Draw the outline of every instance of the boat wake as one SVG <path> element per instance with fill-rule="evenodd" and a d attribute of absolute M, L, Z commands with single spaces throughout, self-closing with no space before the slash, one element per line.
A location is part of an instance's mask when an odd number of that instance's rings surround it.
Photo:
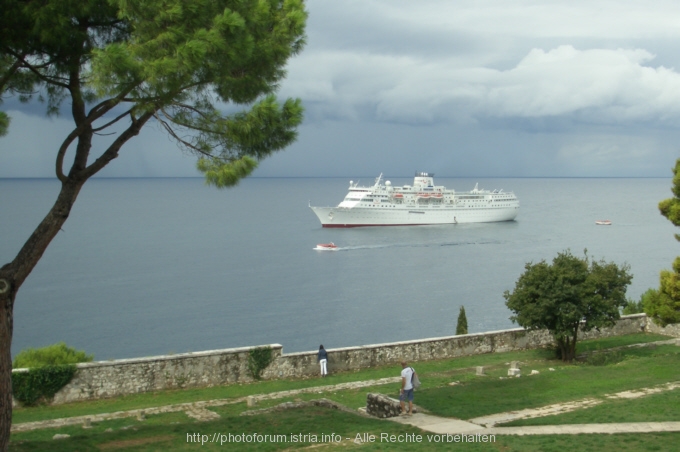
<path fill-rule="evenodd" d="M 337 247 L 334 251 L 351 251 L 373 249 L 400 248 L 430 248 L 454 246 L 484 245 L 493 244 L 500 244 L 502 241 L 467 241 L 465 242 L 454 242 L 432 243 L 393 244 L 365 245 L 353 246 Z"/>

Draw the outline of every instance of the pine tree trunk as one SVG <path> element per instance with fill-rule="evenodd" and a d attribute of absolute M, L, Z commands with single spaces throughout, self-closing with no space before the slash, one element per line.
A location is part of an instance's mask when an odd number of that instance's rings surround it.
<path fill-rule="evenodd" d="M 59 231 L 66 220 L 85 180 L 74 180 L 69 178 L 62 183 L 62 188 L 52 208 L 21 249 L 14 260 L 0 268 L 0 451 L 7 452 L 10 436 L 12 413 L 12 399 L 11 376 L 12 371 L 11 354 L 11 348 L 13 328 L 13 306 L 18 290 L 36 265 L 52 240 Z"/>
<path fill-rule="evenodd" d="M 9 282 L 5 276 L 4 267 L 0 272 L 0 451 L 7 451 L 8 448 L 12 416 L 12 400 L 11 377 L 12 366 L 11 359 L 11 344 L 13 328 L 13 309 L 14 296 L 12 296 Z"/>

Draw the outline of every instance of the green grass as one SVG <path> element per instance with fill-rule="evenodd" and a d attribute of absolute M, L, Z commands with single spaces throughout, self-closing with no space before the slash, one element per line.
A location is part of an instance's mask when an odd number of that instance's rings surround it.
<path fill-rule="evenodd" d="M 43 438 L 29 441 L 17 441 L 14 437 L 10 450 L 21 452 L 29 451 L 82 452 L 106 450 L 143 451 L 171 450 L 175 451 L 216 450 L 270 451 L 298 449 L 321 445 L 310 441 L 291 442 L 291 435 L 315 435 L 318 442 L 323 434 L 341 438 L 341 442 L 328 444 L 320 450 L 342 450 L 358 448 L 363 451 L 418 451 L 427 450 L 500 451 L 507 452 L 522 451 L 561 452 L 565 450 L 593 451 L 600 452 L 604 450 L 629 451 L 662 451 L 677 450 L 677 434 L 558 435 L 526 436 L 521 437 L 497 436 L 495 443 L 466 443 L 450 444 L 428 441 L 428 434 L 415 428 L 387 421 L 365 418 L 351 414 L 325 409 L 312 407 L 251 417 L 236 416 L 223 418 L 214 422 L 156 425 L 150 424 L 150 419 L 143 422 L 134 421 L 127 423 L 133 427 L 122 431 L 123 423 L 118 423 L 112 432 L 104 432 L 101 425 L 86 431 L 76 427 L 62 430 L 73 435 L 69 439 L 51 440 L 52 431 Z M 289 442 L 232 443 L 211 443 L 212 435 L 229 435 L 235 435 L 257 433 L 261 435 L 284 435 Z M 379 441 L 382 435 L 406 435 L 421 435 L 421 442 L 413 443 Z M 376 443 L 354 444 L 357 435 L 368 435 L 376 436 Z M 207 442 L 203 445 L 191 440 L 199 438 L 195 435 L 206 435 Z"/>
<path fill-rule="evenodd" d="M 636 399 L 603 399 L 602 403 L 592 407 L 561 414 L 531 419 L 523 419 L 504 424 L 504 426 L 549 425 L 572 424 L 607 423 L 642 422 L 680 421 L 680 389 L 675 389 L 657 394 L 649 395 Z"/>
<path fill-rule="evenodd" d="M 600 397 L 605 394 L 652 386 L 680 379 L 680 347 L 668 345 L 652 348 L 626 349 L 625 354 L 626 358 L 623 362 L 610 366 L 594 366 L 582 365 L 560 366 L 552 365 L 556 370 L 552 372 L 548 371 L 549 364 L 523 367 L 524 375 L 520 378 L 499 379 L 498 373 L 491 373 L 489 377 L 469 379 L 456 386 L 447 386 L 428 389 L 418 392 L 416 403 L 437 415 L 464 419 L 527 408 L 532 408 L 589 397 Z M 530 369 L 539 370 L 540 375 L 528 376 Z"/>
<path fill-rule="evenodd" d="M 640 348 L 622 348 L 623 362 L 608 365 L 564 364 L 546 350 L 490 354 L 413 364 L 421 376 L 423 387 L 416 394 L 416 403 L 438 415 L 467 418 L 579 399 L 680 380 L 680 347 L 665 345 Z M 215 421 L 198 423 L 181 412 L 150 416 L 142 422 L 132 418 L 101 422 L 86 430 L 78 426 L 13 434 L 11 450 L 24 451 L 43 450 L 64 451 L 113 450 L 221 450 L 228 445 L 187 443 L 187 433 L 221 434 L 257 432 L 261 434 L 332 433 L 343 435 L 342 444 L 328 447 L 358 447 L 352 442 L 357 433 L 426 434 L 420 430 L 399 424 L 316 407 L 252 416 L 239 416 L 247 408 L 245 402 L 211 408 L 222 417 Z M 204 389 L 168 391 L 124 397 L 118 399 L 15 410 L 14 422 L 20 422 L 133 409 L 220 398 L 229 398 L 352 381 L 359 381 L 399 375 L 399 365 L 331 375 L 325 379 L 282 380 Z M 572 448 L 581 450 L 669 450 L 669 435 L 657 434 L 633 435 L 576 435 L 528 437 L 498 437 L 495 444 L 458 444 L 457 449 L 475 451 L 545 451 Z M 680 390 L 636 400 L 608 401 L 602 406 L 553 417 L 575 416 L 558 423 L 607 422 L 642 420 L 677 420 Z M 281 399 L 261 401 L 257 408 L 266 408 L 286 401 L 328 398 L 354 409 L 365 405 L 367 392 L 377 392 L 397 396 L 399 384 L 392 384 L 360 389 L 303 394 Z M 579 343 L 578 353 L 624 346 L 628 344 L 668 339 L 662 336 L 638 334 Z M 422 444 L 363 443 L 362 450 L 424 450 L 451 450 L 452 445 L 428 443 Z M 315 445 L 309 441 L 300 443 L 239 444 L 236 449 L 261 451 L 293 449 Z M 509 361 L 520 361 L 524 375 L 520 378 L 499 380 L 498 376 L 506 376 Z M 487 377 L 475 377 L 474 366 L 485 366 Z M 57 441 L 50 438 L 56 433 L 68 433 L 72 438 Z M 525 376 L 532 369 L 540 370 L 540 375 Z M 448 386 L 451 381 L 460 381 L 458 386 Z"/>

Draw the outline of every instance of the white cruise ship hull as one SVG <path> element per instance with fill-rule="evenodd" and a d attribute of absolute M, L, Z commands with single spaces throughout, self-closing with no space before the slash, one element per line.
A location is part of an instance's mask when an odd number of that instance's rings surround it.
<path fill-rule="evenodd" d="M 330 228 L 341 228 L 371 226 L 401 226 L 424 225 L 468 223 L 513 221 L 519 212 L 519 206 L 501 208 L 467 207 L 462 208 L 452 207 L 429 207 L 421 208 L 404 206 L 406 207 L 363 208 L 357 207 L 353 208 L 331 207 L 311 207 L 323 226 Z"/>
<path fill-rule="evenodd" d="M 511 192 L 505 192 L 501 189 L 492 191 L 475 188 L 466 192 L 458 192 L 434 185 L 433 173 L 417 172 L 412 185 L 394 186 L 388 181 L 381 183 L 382 173 L 373 186 L 360 186 L 350 180 L 349 191 L 343 201 L 335 207 L 316 207 L 310 206 L 324 227 L 332 227 L 341 228 L 367 226 L 401 226 L 513 221 L 519 212 L 519 199 Z"/>

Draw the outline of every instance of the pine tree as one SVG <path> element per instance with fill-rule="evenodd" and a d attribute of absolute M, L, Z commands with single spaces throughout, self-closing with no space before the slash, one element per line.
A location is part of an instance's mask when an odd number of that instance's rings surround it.
<path fill-rule="evenodd" d="M 660 286 L 658 290 L 652 290 L 648 291 L 649 295 L 643 302 L 645 312 L 657 323 L 663 326 L 668 324 L 680 322 L 680 257 L 675 259 L 672 265 L 673 271 L 663 270 L 660 275 Z M 676 226 L 680 226 L 680 159 L 678 159 L 673 170 L 674 173 L 672 190 L 674 197 L 659 202 L 659 209 L 662 215 L 670 221 Z M 680 241 L 680 235 L 675 234 L 676 239 Z"/>
<path fill-rule="evenodd" d="M 461 306 L 460 309 L 458 318 L 457 323 L 456 331 L 456 335 L 463 335 L 468 334 L 468 324 L 465 311 L 464 306 Z"/>
<path fill-rule="evenodd" d="M 7 97 L 26 102 L 33 98 L 45 101 L 48 114 L 55 115 L 63 108 L 74 119 L 62 142 L 40 150 L 52 161 L 61 189 L 53 206 L 11 262 L 0 266 L 0 452 L 8 449 L 12 416 L 11 347 L 13 328 L 13 309 L 18 291 L 66 221 L 84 184 L 121 154 L 126 144 L 136 138 L 147 124 L 154 124 L 183 150 L 198 157 L 197 168 L 205 174 L 206 182 L 217 187 L 231 187 L 253 172 L 259 161 L 295 142 L 303 111 L 300 99 L 277 100 L 276 92 L 285 75 L 289 59 L 302 50 L 307 13 L 303 0 L 162 0 L 131 1 L 127 0 L 2 0 L 0 11 L 0 106 Z M 6 112 L 0 112 L 0 135 L 6 134 L 10 119 Z M 16 216 L 16 212 L 2 212 L 2 221 Z"/>

